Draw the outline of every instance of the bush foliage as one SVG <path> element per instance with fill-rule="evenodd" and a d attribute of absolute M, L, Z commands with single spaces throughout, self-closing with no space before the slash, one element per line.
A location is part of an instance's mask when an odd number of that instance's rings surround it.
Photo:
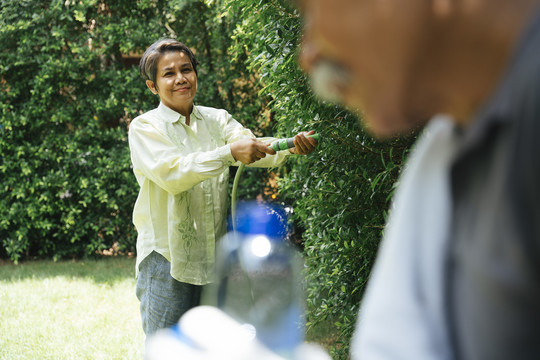
<path fill-rule="evenodd" d="M 0 77 L 2 84 L 0 99 L 2 135 L 0 139 L 1 161 L 0 235 L 5 255 L 16 261 L 22 257 L 35 256 L 59 258 L 86 255 L 117 241 L 127 248 L 133 247 L 133 228 L 129 225 L 130 211 L 135 189 L 129 166 L 129 155 L 126 151 L 126 124 L 129 114 L 146 105 L 135 72 L 126 70 L 121 61 L 121 53 L 128 47 L 124 34 L 129 31 L 112 22 L 109 13 L 126 14 L 130 9 L 120 2 L 111 7 L 94 1 L 3 1 L 0 13 Z M 139 9 L 141 16 L 146 11 Z"/>
<path fill-rule="evenodd" d="M 301 34 L 301 19 L 297 11 L 285 0 L 253 2 L 249 0 L 225 0 L 228 11 L 245 13 L 243 22 L 235 31 L 235 52 L 248 51 L 251 70 L 261 75 L 262 93 L 272 99 L 270 105 L 278 125 L 277 133 L 286 136 L 304 130 L 315 130 L 323 136 L 317 152 L 305 157 L 298 157 L 289 163 L 289 169 L 279 182 L 280 200 L 294 205 L 294 222 L 304 230 L 302 235 L 307 266 L 306 271 L 308 298 L 308 324 L 315 335 L 319 326 L 333 326 L 337 336 L 331 347 L 332 356 L 342 359 L 347 358 L 349 340 L 352 334 L 361 298 L 381 235 L 394 185 L 413 138 L 379 143 L 362 131 L 358 118 L 342 108 L 320 102 L 309 89 L 309 82 L 298 66 L 297 59 Z"/>
<path fill-rule="evenodd" d="M 158 99 L 147 90 L 129 56 L 141 54 L 148 45 L 162 36 L 174 36 L 195 50 L 200 63 L 197 103 L 226 109 L 258 135 L 290 136 L 300 131 L 313 129 L 322 134 L 321 144 L 313 155 L 293 158 L 279 173 L 279 193 L 276 200 L 294 206 L 293 220 L 301 233 L 307 265 L 308 323 L 312 332 L 329 321 L 337 334 L 330 351 L 335 358 L 345 358 L 362 294 L 382 231 L 393 187 L 412 139 L 377 143 L 362 130 L 357 117 L 339 107 L 321 102 L 311 94 L 307 78 L 298 68 L 297 55 L 301 32 L 301 15 L 285 0 L 140 0 L 136 2 L 124 0 L 0 0 L 0 257 L 16 260 L 37 257 L 62 258 L 91 256 L 116 244 L 121 251 L 134 251 L 136 234 L 130 219 L 138 188 L 130 166 L 127 131 L 131 119 L 157 105 Z M 250 169 L 243 174 L 240 197 L 253 199 L 268 183 L 268 177 L 277 175 L 264 170 Z"/>
<path fill-rule="evenodd" d="M 246 71 L 242 54 L 238 54 L 237 61 L 231 62 L 227 54 L 236 18 L 222 20 L 218 13 L 218 7 L 199 0 L 179 1 L 105 1 L 101 0 L 65 1 L 54 0 L 3 2 L 0 9 L 0 151 L 1 194 L 0 203 L 0 256 L 17 261 L 22 258 L 41 257 L 63 258 L 88 256 L 116 245 L 121 250 L 134 252 L 136 234 L 130 219 L 138 188 L 131 170 L 127 137 L 128 122 L 139 114 L 155 107 L 159 100 L 146 89 L 136 66 L 129 63 L 131 55 L 142 53 L 149 44 L 162 37 L 177 37 L 196 50 L 200 61 L 200 83 L 197 101 L 202 104 L 226 109 L 261 134 L 265 131 L 264 98 L 257 95 L 255 76 Z"/>

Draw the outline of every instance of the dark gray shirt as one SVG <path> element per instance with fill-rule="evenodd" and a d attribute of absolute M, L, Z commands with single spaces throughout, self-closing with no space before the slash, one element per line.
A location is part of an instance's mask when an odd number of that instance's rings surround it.
<path fill-rule="evenodd" d="M 540 125 L 540 17 L 536 18 L 523 39 L 497 91 L 485 108 L 478 115 L 471 128 L 463 134 L 460 152 L 452 168 L 452 190 L 453 212 L 447 271 L 448 280 L 446 297 L 451 336 L 456 359 L 540 359 Z"/>

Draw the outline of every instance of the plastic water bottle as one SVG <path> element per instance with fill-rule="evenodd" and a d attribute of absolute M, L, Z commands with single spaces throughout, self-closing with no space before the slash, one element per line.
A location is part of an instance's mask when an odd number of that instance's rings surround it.
<path fill-rule="evenodd" d="M 304 299 L 300 274 L 302 261 L 299 252 L 286 240 L 287 230 L 287 217 L 284 208 L 254 203 L 243 203 L 237 208 L 236 231 L 231 231 L 219 242 L 217 254 L 217 281 L 211 296 L 214 300 L 216 306 L 254 332 L 257 339 L 275 353 L 286 358 L 292 358 L 294 350 L 304 339 L 303 305 Z M 209 296 L 204 296 L 204 300 L 207 304 Z"/>

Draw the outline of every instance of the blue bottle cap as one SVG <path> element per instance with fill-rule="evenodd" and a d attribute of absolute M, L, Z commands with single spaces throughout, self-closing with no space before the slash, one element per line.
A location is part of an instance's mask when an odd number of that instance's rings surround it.
<path fill-rule="evenodd" d="M 246 202 L 238 205 L 236 212 L 236 230 L 241 233 L 248 235 L 263 234 L 272 239 L 278 239 L 286 237 L 288 230 L 287 222 L 288 218 L 286 211 L 283 207 L 271 204 L 262 204 L 255 202 Z"/>

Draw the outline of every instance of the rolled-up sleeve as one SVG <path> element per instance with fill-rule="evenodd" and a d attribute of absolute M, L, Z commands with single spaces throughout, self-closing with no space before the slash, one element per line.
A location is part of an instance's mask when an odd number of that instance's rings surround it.
<path fill-rule="evenodd" d="M 171 194 L 177 194 L 187 190 L 206 179 L 217 176 L 235 161 L 230 150 L 230 143 L 210 151 L 183 153 L 180 148 L 173 143 L 171 139 L 149 122 L 142 119 L 137 119 L 130 124 L 129 135 L 129 143 L 131 151 L 131 157 L 135 174 L 140 173 Z"/>

